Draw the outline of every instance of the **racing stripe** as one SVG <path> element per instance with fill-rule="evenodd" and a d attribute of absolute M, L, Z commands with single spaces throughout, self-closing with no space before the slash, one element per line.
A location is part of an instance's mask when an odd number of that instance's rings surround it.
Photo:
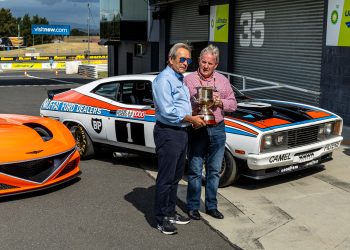
<path fill-rule="evenodd" d="M 228 120 L 225 120 L 225 125 L 228 126 L 236 128 L 247 132 L 252 134 L 256 135 L 259 134 L 255 131 L 247 127 L 233 122 Z"/>
<path fill-rule="evenodd" d="M 237 119 L 238 120 L 243 122 L 246 123 L 250 124 L 254 126 L 262 129 L 271 127 L 284 125 L 292 123 L 290 122 L 282 119 L 276 118 L 270 118 L 263 120 L 259 121 L 251 122 L 243 120 Z"/>
<path fill-rule="evenodd" d="M 91 97 L 86 96 L 80 93 L 73 90 L 68 91 L 54 96 L 54 100 L 57 101 L 61 101 L 66 102 L 73 103 L 90 106 L 102 108 L 111 110 L 116 109 L 116 106 L 110 104 Z"/>
<path fill-rule="evenodd" d="M 332 115 L 328 113 L 323 111 L 309 111 L 305 113 L 314 119 L 321 118 L 329 116 L 330 116 Z"/>

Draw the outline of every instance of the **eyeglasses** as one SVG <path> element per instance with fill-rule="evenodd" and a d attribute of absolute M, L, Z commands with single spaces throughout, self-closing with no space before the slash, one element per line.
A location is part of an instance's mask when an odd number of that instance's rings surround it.
<path fill-rule="evenodd" d="M 184 63 L 186 60 L 188 65 L 189 65 L 192 63 L 192 59 L 190 58 L 180 57 L 179 60 L 180 63 Z"/>

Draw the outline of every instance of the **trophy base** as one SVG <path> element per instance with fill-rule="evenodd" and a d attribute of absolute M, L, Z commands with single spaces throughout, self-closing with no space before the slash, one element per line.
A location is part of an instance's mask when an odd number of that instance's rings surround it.
<path fill-rule="evenodd" d="M 216 124 L 214 115 L 209 114 L 205 114 L 203 118 L 203 119 L 207 125 L 214 125 Z"/>

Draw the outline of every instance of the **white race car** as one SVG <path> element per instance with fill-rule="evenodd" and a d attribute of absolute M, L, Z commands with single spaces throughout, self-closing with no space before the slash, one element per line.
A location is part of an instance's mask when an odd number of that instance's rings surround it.
<path fill-rule="evenodd" d="M 225 113 L 225 121 L 227 138 L 225 154 L 223 162 L 220 183 L 221 187 L 230 185 L 241 175 L 256 179 L 262 179 L 288 173 L 307 168 L 332 159 L 332 152 L 339 147 L 343 139 L 341 135 L 343 123 L 340 117 L 328 111 L 312 106 L 284 101 L 252 99 L 246 96 L 233 87 L 238 104 L 238 108 L 234 113 Z M 42 104 L 40 110 L 41 116 L 50 117 L 60 121 L 68 127 L 75 138 L 83 159 L 93 157 L 96 149 L 102 145 L 114 147 L 116 151 L 134 151 L 155 153 L 155 146 L 153 136 L 153 129 L 155 122 L 155 110 L 153 106 L 151 84 L 156 76 L 139 74 L 112 77 L 94 81 L 74 89 L 48 90 L 48 97 Z"/>

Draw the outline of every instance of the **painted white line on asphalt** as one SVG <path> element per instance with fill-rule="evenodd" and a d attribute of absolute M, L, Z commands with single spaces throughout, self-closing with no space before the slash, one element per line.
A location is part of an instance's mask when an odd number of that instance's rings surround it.
<path fill-rule="evenodd" d="M 26 76 L 14 75 L 7 75 L 5 76 L 1 75 L 1 78 L 7 78 L 5 77 L 10 78 L 22 78 Z"/>
<path fill-rule="evenodd" d="M 73 83 L 69 83 L 67 84 L 52 84 L 46 85 L 48 84 L 42 85 L 0 85 L 0 88 L 11 87 L 49 87 L 53 86 L 51 87 L 62 86 L 71 86 L 72 84 Z"/>
<path fill-rule="evenodd" d="M 45 78 L 33 76 L 28 74 L 27 77 L 38 79 L 43 79 L 55 81 L 69 84 L 78 84 L 75 82 L 71 82 L 57 79 L 51 78 Z"/>

